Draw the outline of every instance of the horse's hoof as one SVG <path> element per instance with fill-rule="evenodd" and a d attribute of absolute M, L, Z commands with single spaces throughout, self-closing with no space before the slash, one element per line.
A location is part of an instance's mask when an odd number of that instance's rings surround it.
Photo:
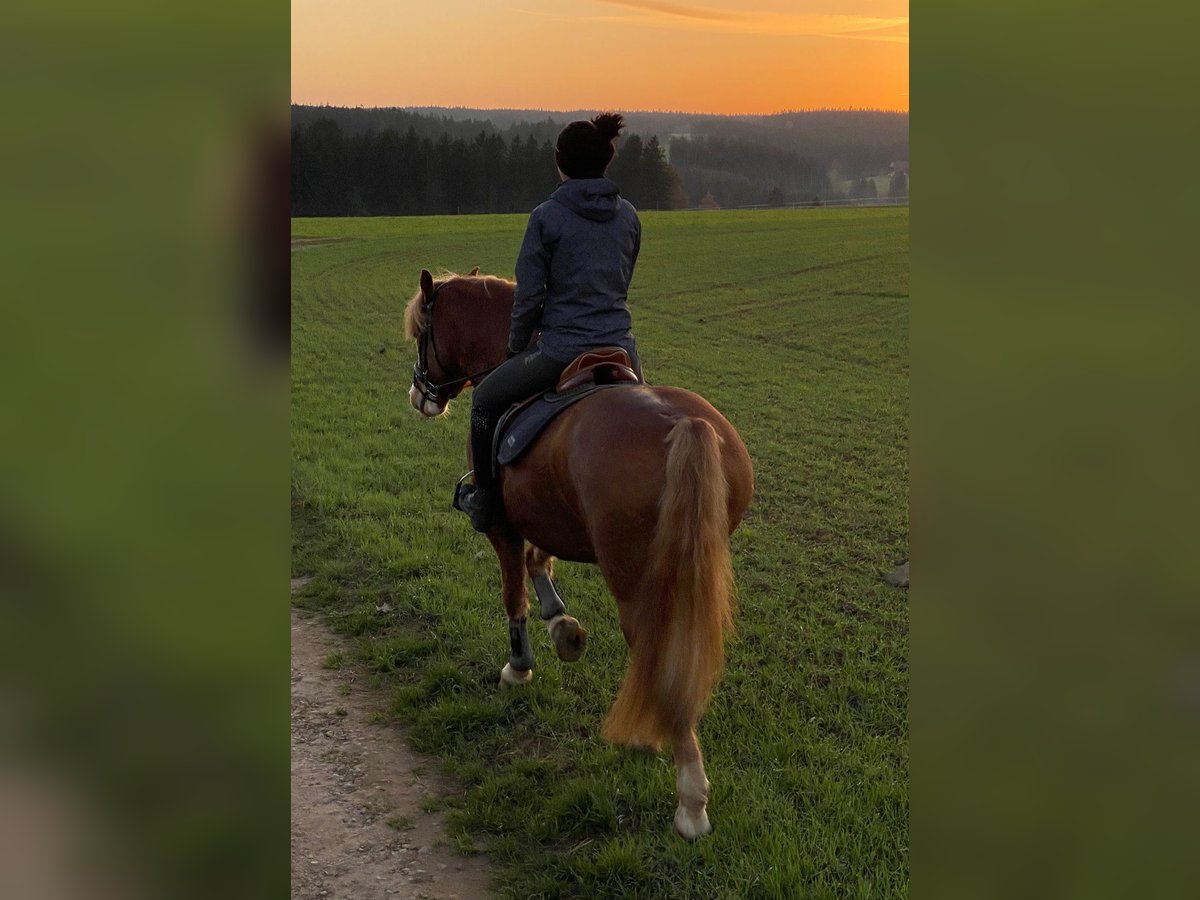
<path fill-rule="evenodd" d="M 532 669 L 521 671 L 513 669 L 510 664 L 506 664 L 501 672 L 500 679 L 501 686 L 510 687 L 527 685 L 532 681 L 533 675 Z"/>
<path fill-rule="evenodd" d="M 575 618 L 563 614 L 550 623 L 549 632 L 560 660 L 567 662 L 575 662 L 581 657 L 586 647 L 587 632 L 579 624 Z"/>
<path fill-rule="evenodd" d="M 705 809 L 701 809 L 698 814 L 694 814 L 681 805 L 677 809 L 674 821 L 676 831 L 684 838 L 688 840 L 695 840 L 712 832 L 712 828 Z"/>

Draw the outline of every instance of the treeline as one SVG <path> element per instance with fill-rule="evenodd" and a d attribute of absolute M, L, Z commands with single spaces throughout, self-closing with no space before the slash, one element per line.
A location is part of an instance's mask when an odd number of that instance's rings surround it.
<path fill-rule="evenodd" d="M 307 107 L 293 105 L 293 215 L 389 215 L 526 212 L 546 198 L 557 185 L 552 143 L 565 122 L 594 114 L 588 111 L 549 114 L 531 110 L 500 110 Z M 876 111 L 825 110 L 762 116 L 721 116 L 631 111 L 610 173 L 626 198 L 642 209 L 668 209 L 871 199 L 877 178 L 890 175 L 892 163 L 907 160 L 907 114 Z M 908 192 L 905 183 L 876 191 L 893 197 Z"/>
<path fill-rule="evenodd" d="M 826 172 L 835 171 L 842 181 L 886 173 L 891 162 L 908 159 L 908 113 L 846 109 L 788 112 L 771 115 L 728 116 L 674 112 L 623 111 L 630 131 L 643 135 L 658 135 L 665 147 L 673 137 L 687 136 L 694 141 L 714 139 L 778 148 L 817 162 Z M 355 108 L 293 105 L 292 125 L 308 125 L 321 118 L 332 118 L 347 135 L 390 129 L 402 134 L 415 127 L 418 136 L 437 140 L 443 133 L 470 140 L 481 131 L 501 133 L 510 145 L 514 137 L 552 141 L 566 122 L 591 117 L 597 110 L 556 111 L 455 108 Z M 753 173 L 746 165 L 731 170 L 751 177 Z"/>
<path fill-rule="evenodd" d="M 790 151 L 734 139 L 709 138 L 703 139 L 674 138 L 670 145 L 670 161 L 681 175 L 685 192 L 692 201 L 689 205 L 699 205 L 702 198 L 711 195 L 720 206 L 738 206 L 771 203 L 775 205 L 829 199 L 832 195 L 829 179 L 823 166 L 815 160 Z"/>
<path fill-rule="evenodd" d="M 347 135 L 333 118 L 318 118 L 307 124 L 295 124 L 292 131 L 292 216 L 438 215 L 449 214 L 527 212 L 548 197 L 559 184 L 551 140 L 514 136 L 508 141 L 499 133 L 482 130 L 469 139 L 443 132 L 436 140 L 420 136 L 413 124 L 402 134 L 392 129 L 366 130 Z M 623 137 L 609 173 L 621 188 L 622 195 L 640 209 L 673 209 L 688 205 L 679 174 L 665 161 L 665 153 L 655 136 L 645 142 L 636 134 Z"/>
<path fill-rule="evenodd" d="M 825 171 L 834 173 L 830 179 L 854 179 L 887 173 L 890 163 L 908 159 L 908 113 L 869 110 L 817 110 L 781 114 L 765 117 L 722 117 L 704 121 L 691 131 L 692 136 L 769 146 L 799 154 L 820 164 Z"/>
<path fill-rule="evenodd" d="M 894 200 L 900 200 L 908 197 L 908 181 L 906 173 L 901 170 L 896 170 L 887 180 L 887 184 L 881 193 L 875 179 L 869 178 L 861 178 L 854 181 L 850 181 L 846 187 L 845 194 L 846 199 L 855 200 L 872 200 L 883 197 Z"/>

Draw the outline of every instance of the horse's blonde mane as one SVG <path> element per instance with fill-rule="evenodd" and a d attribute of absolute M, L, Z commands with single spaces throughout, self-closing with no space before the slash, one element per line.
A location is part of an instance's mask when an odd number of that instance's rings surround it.
<path fill-rule="evenodd" d="M 493 287 L 513 287 L 514 282 L 493 275 L 463 275 L 447 271 L 443 271 L 433 278 L 435 288 L 451 280 L 457 279 L 466 282 L 468 290 L 477 293 L 482 292 L 483 296 L 490 299 L 493 295 Z M 408 302 L 404 311 L 404 331 L 406 339 L 414 342 L 428 326 L 428 316 L 424 301 L 422 290 L 420 286 Z"/>

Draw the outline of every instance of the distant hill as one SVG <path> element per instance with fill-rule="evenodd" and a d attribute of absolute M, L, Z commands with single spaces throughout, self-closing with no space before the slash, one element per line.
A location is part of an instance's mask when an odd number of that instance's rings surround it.
<path fill-rule="evenodd" d="M 887 175 L 891 163 L 908 159 L 908 113 L 869 110 L 818 110 L 775 114 L 730 116 L 673 112 L 623 111 L 628 125 L 625 135 L 638 134 L 644 141 L 656 135 L 668 161 L 678 171 L 690 204 L 695 206 L 708 193 L 722 206 L 763 203 L 769 195 L 789 201 L 839 198 L 849 181 Z M 332 120 L 347 137 L 392 131 L 401 136 L 413 132 L 417 139 L 438 142 L 442 137 L 469 142 L 499 135 L 510 148 L 515 140 L 545 145 L 569 121 L 594 115 L 598 110 L 551 111 L 523 109 L 484 109 L 449 107 L 352 108 L 293 105 L 292 128 L 305 128 L 322 119 Z"/>

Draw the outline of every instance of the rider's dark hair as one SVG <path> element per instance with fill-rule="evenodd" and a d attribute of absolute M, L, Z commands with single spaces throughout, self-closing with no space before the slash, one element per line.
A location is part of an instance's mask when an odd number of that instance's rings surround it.
<path fill-rule="evenodd" d="M 558 136 L 556 146 L 556 163 L 564 174 L 572 178 L 598 178 L 603 176 L 615 153 L 614 141 L 624 126 L 623 116 L 618 113 L 602 113 L 589 120 L 574 121 L 564 127 Z"/>

